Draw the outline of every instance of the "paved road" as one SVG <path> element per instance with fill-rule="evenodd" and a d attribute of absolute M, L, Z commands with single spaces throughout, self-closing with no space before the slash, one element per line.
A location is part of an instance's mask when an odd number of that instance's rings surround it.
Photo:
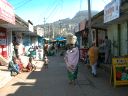
<path fill-rule="evenodd" d="M 72 85 L 69 85 L 68 82 L 65 65 L 63 59 L 63 57 L 59 56 L 55 56 L 53 57 L 49 57 L 50 60 L 49 67 L 48 69 L 45 69 L 42 67 L 43 63 L 41 62 L 40 61 L 37 65 L 37 70 L 31 73 L 25 73 L 20 74 L 12 79 L 6 86 L 0 89 L 0 96 L 128 96 L 128 86 L 123 87 L 119 87 L 115 88 L 109 84 L 109 76 L 107 73 L 100 69 L 98 69 L 98 77 L 95 78 L 91 76 L 90 71 L 84 64 L 80 64 L 78 77 L 77 84 L 76 86 Z"/>

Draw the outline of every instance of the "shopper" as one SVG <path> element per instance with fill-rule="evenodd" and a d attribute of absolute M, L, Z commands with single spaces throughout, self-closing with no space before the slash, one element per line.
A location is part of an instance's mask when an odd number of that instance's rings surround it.
<path fill-rule="evenodd" d="M 96 70 L 98 58 L 98 47 L 97 49 L 96 44 L 93 40 L 92 45 L 92 47 L 90 47 L 88 52 L 90 65 L 91 65 L 92 73 L 92 74 L 95 78 L 97 76 L 97 72 L 96 71 L 98 70 Z"/>
<path fill-rule="evenodd" d="M 70 81 L 69 84 L 76 84 L 76 81 L 75 80 L 77 79 L 78 67 L 79 53 L 78 47 L 76 47 L 75 43 L 76 45 L 76 40 L 77 40 L 76 36 L 75 36 L 72 34 L 68 34 L 67 38 L 67 42 L 68 46 L 69 46 L 67 51 L 66 52 L 64 59 L 67 67 L 68 77 Z"/>

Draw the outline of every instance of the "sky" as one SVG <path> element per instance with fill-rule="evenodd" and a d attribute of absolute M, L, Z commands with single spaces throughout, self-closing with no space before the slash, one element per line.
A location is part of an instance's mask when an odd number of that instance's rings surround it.
<path fill-rule="evenodd" d="M 13 6 L 14 10 L 15 14 L 16 14 L 21 17 L 21 18 L 27 22 L 29 20 L 35 25 L 47 23 L 51 23 L 62 19 L 69 18 L 70 18 L 70 19 L 74 17 L 77 12 L 84 10 L 88 10 L 88 0 L 6 0 Z M 91 10 L 101 11 L 103 10 L 105 5 L 109 3 L 112 0 L 91 0 Z"/>

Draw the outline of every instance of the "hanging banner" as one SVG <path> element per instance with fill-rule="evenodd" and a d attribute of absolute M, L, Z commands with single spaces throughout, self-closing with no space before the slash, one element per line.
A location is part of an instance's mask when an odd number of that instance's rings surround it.
<path fill-rule="evenodd" d="M 117 18 L 119 18 L 120 14 L 120 0 L 112 0 L 112 2 L 111 2 L 104 7 L 104 23 L 106 23 L 113 20 Z"/>
<path fill-rule="evenodd" d="M 40 37 L 44 36 L 44 29 L 40 27 L 37 27 L 37 35 L 42 36 Z"/>

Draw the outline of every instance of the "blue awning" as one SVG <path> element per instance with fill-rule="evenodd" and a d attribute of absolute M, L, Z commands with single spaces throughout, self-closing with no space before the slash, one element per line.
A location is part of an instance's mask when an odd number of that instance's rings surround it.
<path fill-rule="evenodd" d="M 67 40 L 63 37 L 59 37 L 55 38 L 55 40 L 60 41 Z"/>

